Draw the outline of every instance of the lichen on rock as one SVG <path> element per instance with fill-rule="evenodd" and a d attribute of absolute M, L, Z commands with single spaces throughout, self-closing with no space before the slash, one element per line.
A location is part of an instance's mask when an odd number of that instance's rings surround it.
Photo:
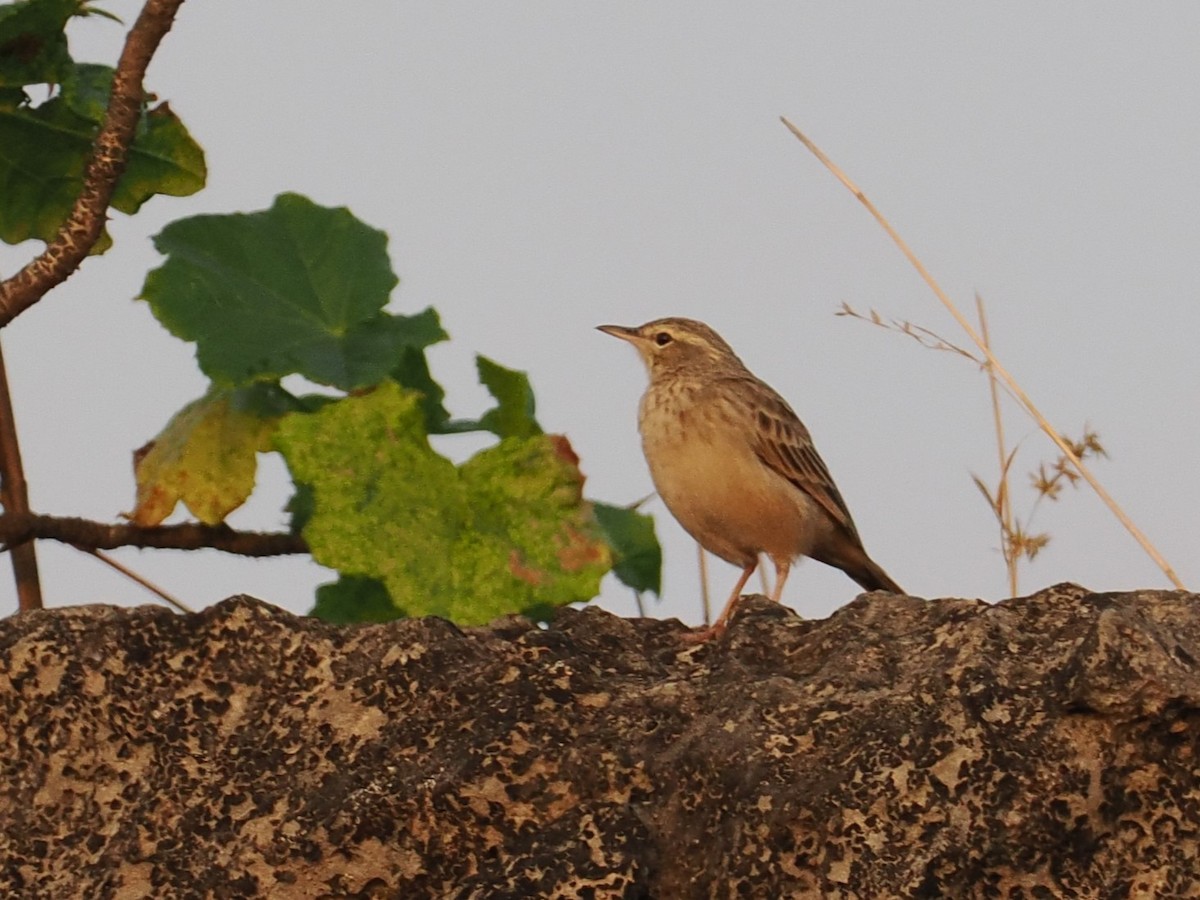
<path fill-rule="evenodd" d="M 1061 585 L 1001 604 L 865 595 L 825 620 L 807 621 L 761 599 L 745 600 L 723 638 L 701 645 L 682 643 L 679 623 L 619 618 L 597 609 L 563 610 L 549 629 L 515 617 L 465 630 L 435 618 L 339 628 L 240 596 L 189 617 L 154 608 L 85 607 L 23 613 L 0 622 L 0 895 L 16 897 L 395 897 L 399 898 L 1082 897 L 1200 896 L 1200 598 L 1177 591 L 1101 594 Z"/>

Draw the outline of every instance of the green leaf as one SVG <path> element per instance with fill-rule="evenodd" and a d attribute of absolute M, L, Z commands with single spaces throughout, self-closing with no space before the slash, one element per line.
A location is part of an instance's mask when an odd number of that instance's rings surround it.
<path fill-rule="evenodd" d="M 395 316 L 398 342 L 404 347 L 422 350 L 434 344 L 448 340 L 449 336 L 442 327 L 438 313 L 431 307 L 411 316 Z"/>
<path fill-rule="evenodd" d="M 28 103 L 30 99 L 23 89 L 19 88 L 0 87 L 0 111 L 9 111 L 14 110 Z"/>
<path fill-rule="evenodd" d="M 56 84 L 62 81 L 71 65 L 67 39 L 64 30 L 67 21 L 78 11 L 78 0 L 27 0 L 0 6 L 0 87 L 19 87 L 42 83 Z"/>
<path fill-rule="evenodd" d="M 423 415 L 426 433 L 439 434 L 449 433 L 456 430 L 451 426 L 449 414 L 444 405 L 445 391 L 432 377 L 424 351 L 409 347 L 404 349 L 399 365 L 392 371 L 391 378 L 402 386 L 416 391 L 420 394 L 419 405 Z"/>
<path fill-rule="evenodd" d="M 77 66 L 64 82 L 64 94 L 33 109 L 0 104 L 0 229 L 0 239 L 13 244 L 30 238 L 50 241 L 68 215 L 83 184 L 83 171 L 109 95 L 105 79 L 111 79 L 111 68 L 100 66 Z M 143 114 L 129 154 L 128 165 L 115 190 L 111 206 L 130 215 L 154 194 L 185 196 L 202 189 L 207 175 L 203 152 L 165 103 Z M 101 252 L 112 244 L 106 232 L 93 252 Z"/>
<path fill-rule="evenodd" d="M 84 162 L 90 149 L 94 131 L 92 123 L 78 116 L 60 98 L 43 104 L 35 110 L 25 108 L 0 110 L 0 220 L 0 239 L 12 244 L 33 238 L 50 241 L 68 214 L 81 187 Z M 112 244 L 106 235 L 97 247 L 101 250 Z"/>
<path fill-rule="evenodd" d="M 96 17 L 108 20 L 118 24 L 124 24 L 124 20 L 115 14 L 94 5 L 81 4 L 78 14 L 81 17 Z"/>
<path fill-rule="evenodd" d="M 285 511 L 289 514 L 289 533 L 296 535 L 301 534 L 315 511 L 315 500 L 311 486 L 297 483 L 295 492 L 289 500 L 285 507 Z"/>
<path fill-rule="evenodd" d="M 543 433 L 535 418 L 535 402 L 532 389 L 526 373 L 505 367 L 479 354 L 476 359 L 480 381 L 489 391 L 497 402 L 497 406 L 485 413 L 479 421 L 480 426 L 502 438 L 509 437 L 529 437 Z"/>
<path fill-rule="evenodd" d="M 662 550 L 656 536 L 653 517 L 639 512 L 635 508 L 613 506 L 597 502 L 593 504 L 593 512 L 614 554 L 613 571 L 623 583 L 639 593 L 649 591 L 659 596 L 661 587 Z"/>
<path fill-rule="evenodd" d="M 114 70 L 107 65 L 79 63 L 72 66 L 64 76 L 61 95 L 62 101 L 76 114 L 93 123 L 101 123 L 105 115 L 109 99 Z"/>
<path fill-rule="evenodd" d="M 137 485 L 137 505 L 129 517 L 138 526 L 160 525 L 181 499 L 198 520 L 210 525 L 218 523 L 247 499 L 254 487 L 258 453 L 271 449 L 271 436 L 277 419 L 258 414 L 264 399 L 245 396 L 262 388 L 231 391 L 214 388 L 179 411 L 156 438 L 135 453 L 134 466 Z"/>
<path fill-rule="evenodd" d="M 525 438 L 507 438 L 457 467 L 430 448 L 419 394 L 387 381 L 368 394 L 344 398 L 313 414 L 290 414 L 281 421 L 276 440 L 297 482 L 311 487 L 316 506 L 303 531 L 316 560 L 347 575 L 375 578 L 385 584 L 395 606 L 412 615 L 437 614 L 465 624 L 482 623 L 511 611 L 544 618 L 555 607 L 592 598 L 610 564 L 610 553 L 581 495 L 582 476 L 566 438 L 542 435 Z"/>
<path fill-rule="evenodd" d="M 189 196 L 204 187 L 207 175 L 206 164 L 202 148 L 193 140 L 182 123 L 165 102 L 142 114 L 131 150 L 129 165 L 118 183 L 111 205 L 121 212 L 132 215 L 153 195 Z"/>
<path fill-rule="evenodd" d="M 448 339 L 446 332 L 442 329 L 438 315 L 431 307 L 419 314 L 409 318 L 410 326 L 409 334 L 412 340 L 402 349 L 399 362 L 389 376 L 400 385 L 421 392 L 420 406 L 425 417 L 425 430 L 431 434 L 447 433 L 454 430 L 450 423 L 450 416 L 443 404 L 445 393 L 441 386 L 433 379 L 428 366 L 425 350 L 430 345 Z"/>
<path fill-rule="evenodd" d="M 296 397 L 277 383 L 265 382 L 228 392 L 230 408 L 237 412 L 243 412 L 265 419 L 276 419 L 288 412 L 301 411 L 309 411 L 333 399 L 326 397 Z"/>
<path fill-rule="evenodd" d="M 248 214 L 204 215 L 170 223 L 153 241 L 168 260 L 147 276 L 142 293 L 161 322 L 177 337 L 196 342 L 198 360 L 203 371 L 217 383 L 235 385 L 299 374 L 310 380 L 348 391 L 379 383 L 397 365 L 405 348 L 422 346 L 446 338 L 432 309 L 408 318 L 381 312 L 397 282 L 386 252 L 387 236 L 356 219 L 347 209 L 321 207 L 301 195 L 282 194 L 269 210 Z"/>
<path fill-rule="evenodd" d="M 335 582 L 318 586 L 316 590 L 316 603 L 310 615 L 335 624 L 350 624 L 368 622 L 387 622 L 403 616 L 403 612 L 394 606 L 386 587 L 376 579 L 358 576 L 344 576 Z"/>

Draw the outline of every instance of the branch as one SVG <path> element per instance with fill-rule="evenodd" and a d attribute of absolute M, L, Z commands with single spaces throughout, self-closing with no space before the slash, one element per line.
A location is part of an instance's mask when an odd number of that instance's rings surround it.
<path fill-rule="evenodd" d="M 8 514 L 29 515 L 28 496 L 5 366 L 2 353 L 0 353 L 0 502 Z M 23 611 L 43 608 L 43 604 L 34 543 L 15 541 L 11 548 L 13 569 L 18 598 L 18 608 Z"/>
<path fill-rule="evenodd" d="M 7 513 L 0 516 L 0 544 L 7 548 L 35 539 L 50 539 L 88 550 L 106 550 L 126 546 L 145 548 L 190 550 L 213 549 L 244 556 L 259 557 L 308 553 L 309 549 L 303 537 L 286 533 L 240 532 L 223 525 L 211 526 L 193 523 L 165 526 L 140 526 L 129 524 L 109 524 L 73 517 Z"/>
<path fill-rule="evenodd" d="M 106 213 L 119 178 L 124 171 L 144 100 L 143 80 L 148 66 L 162 39 L 169 30 L 183 0 L 148 0 L 127 36 L 114 76 L 108 108 L 84 171 L 83 187 L 69 216 L 43 252 L 10 278 L 0 283 L 0 327 L 6 325 L 76 271 L 100 237 L 106 220 Z"/>

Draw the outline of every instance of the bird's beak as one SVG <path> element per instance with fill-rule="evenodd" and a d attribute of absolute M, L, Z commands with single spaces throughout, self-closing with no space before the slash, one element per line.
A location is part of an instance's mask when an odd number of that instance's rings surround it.
<path fill-rule="evenodd" d="M 624 326 L 612 325 L 597 326 L 597 330 L 618 338 L 634 343 L 640 338 L 640 333 L 638 329 Z"/>

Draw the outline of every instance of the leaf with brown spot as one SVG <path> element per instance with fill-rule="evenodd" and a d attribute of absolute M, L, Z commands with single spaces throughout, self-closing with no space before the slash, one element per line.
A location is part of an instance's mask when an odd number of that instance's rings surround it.
<path fill-rule="evenodd" d="M 544 619 L 556 607 L 593 598 L 612 557 L 582 492 L 583 477 L 566 438 L 540 434 L 507 437 L 458 466 L 430 448 L 420 394 L 387 381 L 372 392 L 335 401 L 316 412 L 287 415 L 280 424 L 278 444 L 296 481 L 311 488 L 315 504 L 303 532 L 316 560 L 346 575 L 373 578 L 385 586 L 399 615 L 437 614 L 463 624 L 483 623 L 513 611 Z"/>
<path fill-rule="evenodd" d="M 276 418 L 255 408 L 248 395 L 261 393 L 261 389 L 223 390 L 214 388 L 179 411 L 156 438 L 133 453 L 138 502 L 128 517 L 137 525 L 153 527 L 166 519 L 181 500 L 202 523 L 216 525 L 246 500 L 254 488 L 258 453 L 269 450 Z"/>

